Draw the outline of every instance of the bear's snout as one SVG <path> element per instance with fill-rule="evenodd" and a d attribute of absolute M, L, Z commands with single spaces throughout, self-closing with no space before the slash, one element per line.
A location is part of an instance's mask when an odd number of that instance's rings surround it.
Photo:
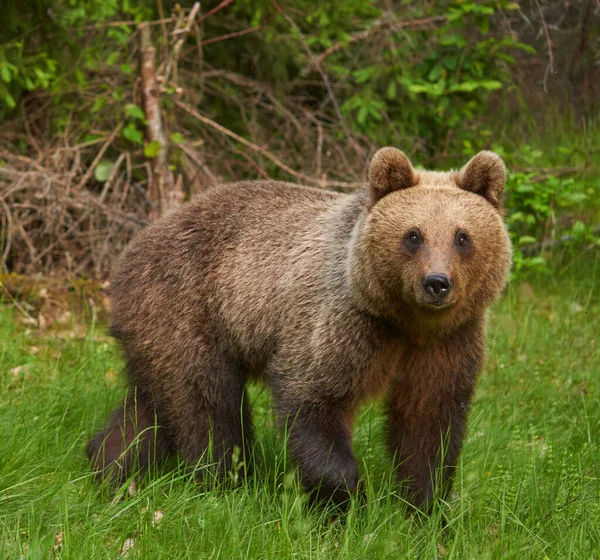
<path fill-rule="evenodd" d="M 441 306 L 448 303 L 448 298 L 452 288 L 452 283 L 446 274 L 431 274 L 426 276 L 423 282 L 423 289 L 427 295 L 428 303 L 435 306 Z"/>

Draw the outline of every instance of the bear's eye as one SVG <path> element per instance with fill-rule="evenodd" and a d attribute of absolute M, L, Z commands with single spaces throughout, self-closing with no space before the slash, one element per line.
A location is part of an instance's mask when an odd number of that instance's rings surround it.
<path fill-rule="evenodd" d="M 465 247 L 467 244 L 469 240 L 468 236 L 464 233 L 459 233 L 456 238 L 456 243 L 461 247 Z"/>
<path fill-rule="evenodd" d="M 417 231 L 412 231 L 408 233 L 407 237 L 410 242 L 414 244 L 418 244 L 420 241 L 420 237 Z"/>

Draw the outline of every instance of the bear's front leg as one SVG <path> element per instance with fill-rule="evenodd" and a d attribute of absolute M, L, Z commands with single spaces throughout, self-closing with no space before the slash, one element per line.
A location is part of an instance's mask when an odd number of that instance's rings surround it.
<path fill-rule="evenodd" d="M 350 428 L 350 415 L 344 409 L 326 402 L 308 402 L 279 402 L 277 406 L 281 420 L 285 423 L 289 448 L 299 467 L 303 485 L 310 494 L 312 501 L 330 500 L 337 505 L 345 503 L 357 490 L 359 476 L 358 467 L 352 448 Z"/>
<path fill-rule="evenodd" d="M 468 411 L 477 376 L 484 362 L 483 326 L 475 326 L 463 329 L 460 334 L 422 346 L 411 347 L 392 385 L 388 400 L 388 433 L 391 450 L 394 454 L 399 478 L 408 483 L 407 498 L 417 507 L 427 509 L 435 496 L 442 498 L 447 496 L 451 488 L 453 475 L 466 431 Z"/>

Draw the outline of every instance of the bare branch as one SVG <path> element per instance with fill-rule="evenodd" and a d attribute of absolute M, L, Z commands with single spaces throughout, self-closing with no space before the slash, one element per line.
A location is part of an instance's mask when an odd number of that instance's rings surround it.
<path fill-rule="evenodd" d="M 364 183 L 354 183 L 334 181 L 325 181 L 298 172 L 289 167 L 275 156 L 263 148 L 247 140 L 198 112 L 188 105 L 173 96 L 171 101 L 177 106 L 198 120 L 241 143 L 266 157 L 289 174 L 298 179 L 322 187 L 330 187 L 353 188 L 360 187 Z"/>

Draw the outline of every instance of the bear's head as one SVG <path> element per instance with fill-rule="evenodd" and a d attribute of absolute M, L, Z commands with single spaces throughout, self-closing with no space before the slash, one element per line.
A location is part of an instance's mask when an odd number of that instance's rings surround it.
<path fill-rule="evenodd" d="M 360 305 L 367 311 L 418 327 L 441 329 L 455 327 L 480 314 L 499 296 L 506 283 L 511 263 L 511 246 L 502 217 L 501 197 L 506 181 L 506 169 L 500 157 L 489 151 L 480 152 L 458 171 L 438 172 L 415 170 L 405 154 L 394 148 L 383 148 L 374 155 L 370 165 L 364 217 L 355 229 L 350 258 L 350 277 L 352 290 Z"/>

